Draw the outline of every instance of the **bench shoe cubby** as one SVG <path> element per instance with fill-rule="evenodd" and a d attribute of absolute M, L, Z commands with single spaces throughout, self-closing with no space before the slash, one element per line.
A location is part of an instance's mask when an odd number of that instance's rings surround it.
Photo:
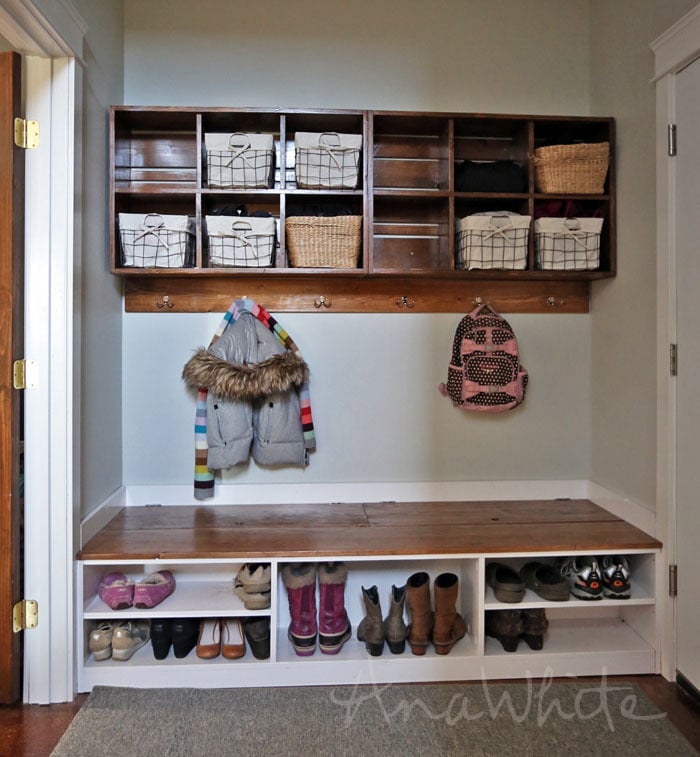
<path fill-rule="evenodd" d="M 271 571 L 271 604 L 267 610 L 247 610 L 234 592 L 234 579 L 246 559 L 84 560 L 79 562 L 79 589 L 82 600 L 79 619 L 78 690 L 89 691 L 96 685 L 117 685 L 143 687 L 213 687 L 490 679 L 551 675 L 589 675 L 655 672 L 655 550 L 625 552 L 631 566 L 632 598 L 616 600 L 548 602 L 529 590 L 520 604 L 499 603 L 485 580 L 486 565 L 493 561 L 505 562 L 516 569 L 531 558 L 546 561 L 578 553 L 549 553 L 376 556 L 314 556 L 312 562 L 344 560 L 348 570 L 344 599 L 352 628 L 352 637 L 337 655 L 297 656 L 288 638 L 289 606 L 280 571 L 285 564 L 311 561 L 293 555 L 265 560 L 259 555 L 251 555 L 250 561 L 269 563 Z M 143 620 L 180 617 L 199 618 L 225 618 L 270 617 L 272 650 L 268 660 L 256 660 L 248 648 L 244 657 L 236 660 L 197 658 L 194 649 L 186 658 L 176 659 L 171 651 L 165 660 L 155 660 L 149 643 L 126 661 L 95 661 L 88 648 L 89 630 L 99 621 Z M 431 598 L 435 577 L 444 572 L 456 573 L 460 582 L 457 609 L 466 622 L 467 633 L 447 655 L 437 655 L 431 644 L 423 657 L 412 655 L 408 643 L 403 654 L 393 655 L 386 646 L 381 657 L 371 657 L 356 636 L 357 627 L 364 616 L 362 588 L 377 585 L 383 616 L 388 610 L 392 585 L 403 586 L 411 574 L 425 570 L 430 576 Z M 176 577 L 176 590 L 155 608 L 113 611 L 96 595 L 101 577 L 110 571 L 120 571 L 137 581 L 157 570 L 171 570 Z M 496 639 L 485 636 L 485 613 L 491 610 L 541 608 L 545 608 L 549 624 L 542 651 L 533 651 L 522 641 L 514 653 L 506 653 Z"/>

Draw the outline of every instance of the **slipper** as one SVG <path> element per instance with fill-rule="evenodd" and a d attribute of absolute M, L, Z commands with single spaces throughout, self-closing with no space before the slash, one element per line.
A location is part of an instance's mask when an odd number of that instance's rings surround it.
<path fill-rule="evenodd" d="M 486 567 L 486 578 L 487 584 L 493 588 L 496 600 L 506 603 L 514 603 L 521 602 L 524 597 L 526 588 L 525 584 L 521 577 L 516 570 L 504 563 L 489 563 Z"/>
<path fill-rule="evenodd" d="M 552 601 L 567 601 L 570 595 L 568 581 L 553 566 L 541 562 L 533 561 L 527 563 L 521 568 L 519 573 L 526 586 L 544 599 Z"/>

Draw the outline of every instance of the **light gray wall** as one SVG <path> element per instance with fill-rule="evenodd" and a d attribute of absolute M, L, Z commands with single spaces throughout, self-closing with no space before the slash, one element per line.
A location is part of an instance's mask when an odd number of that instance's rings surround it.
<path fill-rule="evenodd" d="M 129 104 L 344 107 L 587 114 L 589 110 L 589 0 L 473 1 L 332 3 L 303 0 L 297 3 L 229 3 L 225 13 L 220 2 L 204 0 L 194 5 L 184 0 L 126 0 L 125 102 Z M 461 315 L 402 315 L 282 314 L 280 319 L 296 340 L 312 369 L 311 393 L 319 446 L 307 471 L 242 469 L 230 477 L 245 482 L 433 481 L 588 478 L 590 457 L 590 316 L 511 316 L 532 381 L 525 405 L 507 416 L 486 418 L 463 414 L 437 393 L 436 384 L 445 379 L 453 334 Z M 221 315 L 124 314 L 123 450 L 125 484 L 185 483 L 192 480 L 194 400 L 181 388 L 180 370 L 194 348 L 209 341 Z"/>
<path fill-rule="evenodd" d="M 698 3 L 694 0 L 592 0 L 591 87 L 593 112 L 615 116 L 618 134 L 618 277 L 594 287 L 592 302 L 592 397 L 591 478 L 651 509 L 655 510 L 656 464 L 656 229 L 655 170 L 655 88 L 652 82 L 654 61 L 649 45 L 662 32 Z"/>
<path fill-rule="evenodd" d="M 87 64 L 84 74 L 82 124 L 83 149 L 82 214 L 82 261 L 79 269 L 81 310 L 75 326 L 80 329 L 81 345 L 80 407 L 81 419 L 81 509 L 84 516 L 122 485 L 122 432 L 121 401 L 122 373 L 121 357 L 122 323 L 121 282 L 108 273 L 108 106 L 123 100 L 123 0 L 73 0 L 74 5 L 88 26 L 83 55 Z"/>

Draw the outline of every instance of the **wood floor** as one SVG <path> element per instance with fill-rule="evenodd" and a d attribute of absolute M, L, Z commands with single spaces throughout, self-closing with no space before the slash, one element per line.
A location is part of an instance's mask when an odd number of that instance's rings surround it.
<path fill-rule="evenodd" d="M 64 732 L 89 695 L 81 694 L 71 703 L 44 706 L 38 705 L 0 705 L 0 757 L 49 757 Z M 609 684 L 629 680 L 637 683 L 662 712 L 666 712 L 670 721 L 688 740 L 700 754 L 700 705 L 692 700 L 678 687 L 659 676 L 631 676 L 627 677 L 610 677 Z"/>

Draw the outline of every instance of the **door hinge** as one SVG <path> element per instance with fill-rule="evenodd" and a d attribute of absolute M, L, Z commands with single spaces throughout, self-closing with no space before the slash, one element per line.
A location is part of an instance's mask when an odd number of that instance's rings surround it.
<path fill-rule="evenodd" d="M 13 387 L 16 389 L 23 389 L 34 388 L 38 386 L 38 364 L 36 361 L 21 359 L 13 362 Z"/>
<path fill-rule="evenodd" d="M 38 625 L 38 602 L 34 600 L 19 600 L 13 607 L 13 632 L 15 633 L 27 629 L 35 629 Z"/>
<path fill-rule="evenodd" d="M 670 376 L 678 376 L 678 344 L 670 344 Z"/>
<path fill-rule="evenodd" d="M 673 564 L 669 566 L 669 597 L 677 597 L 677 565 Z"/>
<path fill-rule="evenodd" d="M 669 123 L 667 127 L 667 140 L 668 156 L 677 156 L 677 128 L 676 124 Z"/>
<path fill-rule="evenodd" d="M 17 147 L 28 149 L 33 149 L 39 146 L 39 122 L 35 120 L 29 120 L 21 118 L 15 118 L 14 123 L 14 140 Z"/>

